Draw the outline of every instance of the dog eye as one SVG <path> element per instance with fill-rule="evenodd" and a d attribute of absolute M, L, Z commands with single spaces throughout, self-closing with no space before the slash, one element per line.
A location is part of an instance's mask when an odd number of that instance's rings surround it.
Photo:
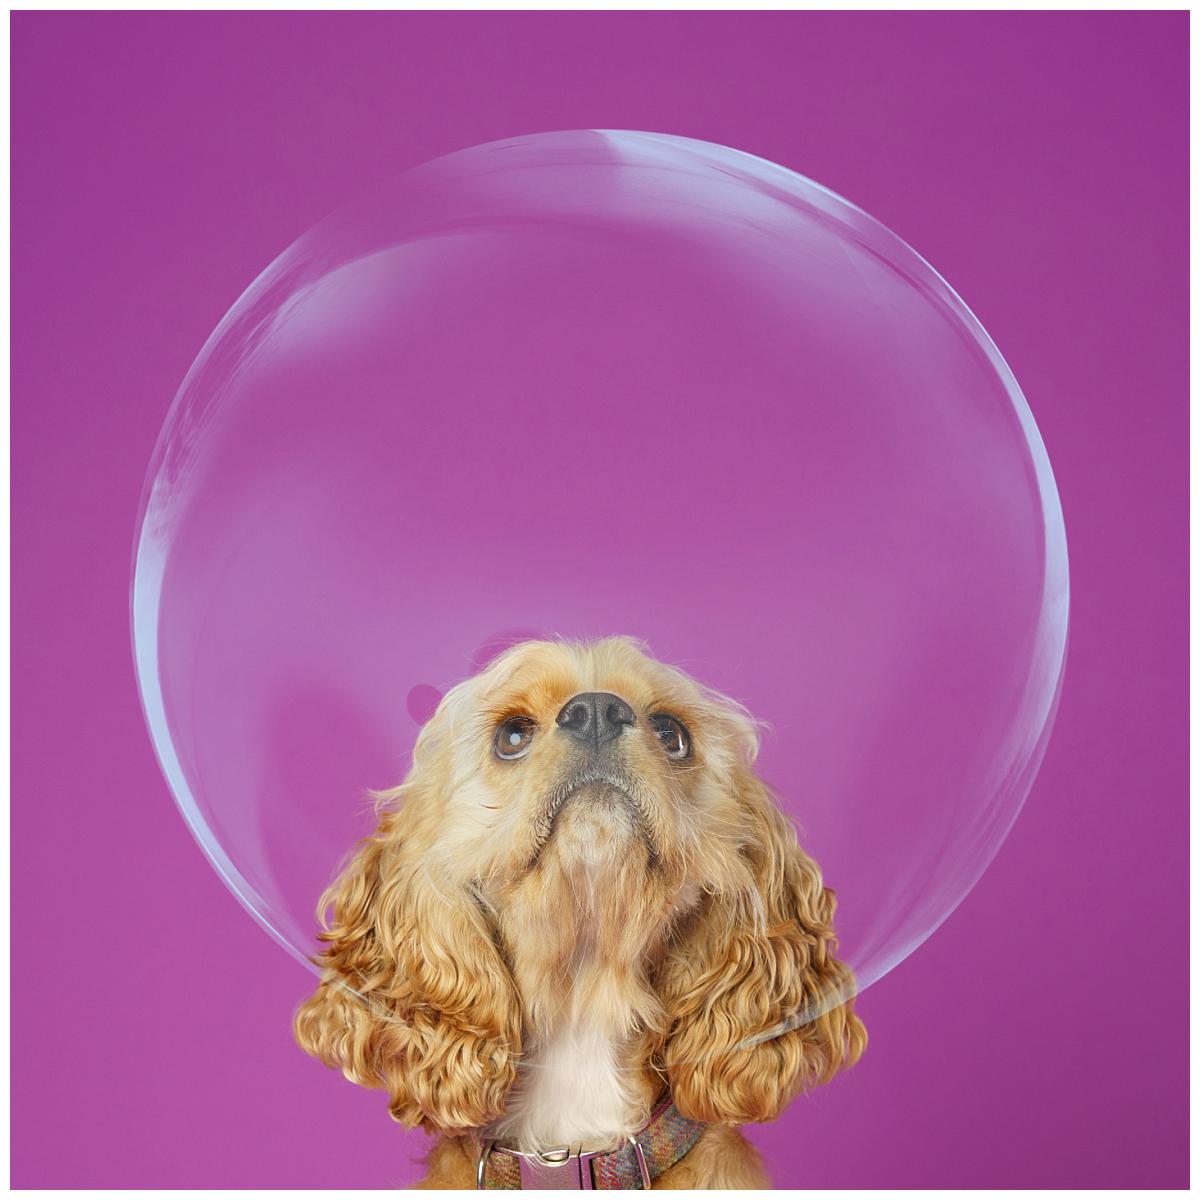
<path fill-rule="evenodd" d="M 667 713 L 657 713 L 650 717 L 651 725 L 669 757 L 676 760 L 686 759 L 691 754 L 691 737 L 685 725 L 677 718 Z"/>
<path fill-rule="evenodd" d="M 530 717 L 516 716 L 507 719 L 498 726 L 494 741 L 494 750 L 497 757 L 508 760 L 519 759 L 528 753 L 536 728 L 535 723 Z"/>

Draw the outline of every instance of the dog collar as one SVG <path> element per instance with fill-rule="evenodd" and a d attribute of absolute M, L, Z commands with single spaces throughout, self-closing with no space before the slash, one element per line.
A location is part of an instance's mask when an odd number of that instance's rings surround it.
<path fill-rule="evenodd" d="M 584 1152 L 567 1146 L 533 1154 L 501 1147 L 478 1136 L 476 1189 L 553 1189 L 582 1190 L 649 1189 L 653 1180 L 680 1161 L 697 1141 L 706 1126 L 682 1115 L 667 1096 L 657 1105 L 646 1126 L 615 1150 Z"/>

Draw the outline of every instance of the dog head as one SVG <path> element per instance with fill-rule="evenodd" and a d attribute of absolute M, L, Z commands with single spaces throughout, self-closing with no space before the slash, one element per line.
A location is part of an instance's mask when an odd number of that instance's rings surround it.
<path fill-rule="evenodd" d="M 499 1117 L 521 1066 L 522 1046 L 537 1042 L 583 994 L 589 1011 L 616 1020 L 650 1097 L 665 1080 L 680 1111 L 696 1120 L 733 1123 L 772 1119 L 798 1091 L 828 1079 L 860 1055 L 866 1036 L 852 1010 L 852 974 L 834 955 L 834 898 L 753 768 L 758 743 L 754 722 L 741 707 L 647 655 L 629 639 L 589 643 L 525 642 L 504 653 L 479 675 L 449 691 L 417 739 L 411 773 L 400 787 L 379 797 L 378 824 L 321 900 L 323 982 L 296 1015 L 296 1035 L 304 1048 L 361 1085 L 386 1088 L 397 1121 L 444 1131 L 478 1128 Z"/>

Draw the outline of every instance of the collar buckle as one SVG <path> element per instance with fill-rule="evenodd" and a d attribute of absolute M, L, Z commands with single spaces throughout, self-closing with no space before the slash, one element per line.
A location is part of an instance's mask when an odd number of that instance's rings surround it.
<path fill-rule="evenodd" d="M 636 1134 L 630 1134 L 616 1148 L 583 1152 L 581 1147 L 566 1145 L 540 1151 L 523 1151 L 497 1145 L 496 1140 L 479 1139 L 476 1167 L 476 1189 L 485 1189 L 488 1163 L 493 1154 L 516 1160 L 517 1170 L 513 1171 L 511 1162 L 502 1169 L 503 1187 L 537 1190 L 597 1190 L 616 1187 L 637 1188 L 636 1178 L 643 1190 L 651 1190 L 652 1175 L 647 1148 L 640 1139 L 663 1121 L 667 1121 L 666 1138 L 676 1146 L 657 1165 L 660 1172 L 672 1166 L 690 1150 L 705 1126 L 685 1119 L 674 1110 L 668 1094 L 655 1107 L 647 1124 Z M 685 1132 L 684 1138 L 678 1138 L 678 1127 L 682 1122 Z M 602 1159 L 598 1169 L 593 1169 L 593 1159 Z"/>
<path fill-rule="evenodd" d="M 593 1190 L 594 1184 L 591 1169 L 591 1155 L 572 1151 L 570 1147 L 561 1147 L 548 1151 L 518 1155 L 518 1159 L 522 1189 L 545 1190 Z"/>

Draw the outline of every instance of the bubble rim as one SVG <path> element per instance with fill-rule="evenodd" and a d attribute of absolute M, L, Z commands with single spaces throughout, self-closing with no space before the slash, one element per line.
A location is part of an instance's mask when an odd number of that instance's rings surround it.
<path fill-rule="evenodd" d="M 638 146 L 641 150 L 687 149 L 709 160 L 724 156 L 730 164 L 753 163 L 756 179 L 773 177 L 794 190 L 797 186 L 823 201 L 821 219 L 898 271 L 953 315 L 956 324 L 971 337 L 1002 383 L 1022 430 L 1042 511 L 1043 600 L 1035 643 L 1058 648 L 1056 655 L 1030 670 L 1027 689 L 1053 678 L 1037 738 L 1019 770 L 1018 799 L 1001 836 L 942 915 L 922 936 L 901 947 L 868 979 L 855 978 L 854 996 L 862 993 L 915 951 L 956 911 L 995 857 L 1024 806 L 1043 759 L 1056 718 L 1065 672 L 1069 634 L 1069 564 L 1063 510 L 1049 458 L 1032 410 L 1005 359 L 977 317 L 943 276 L 903 238 L 851 201 L 807 176 L 757 155 L 720 144 L 671 134 L 629 130 L 590 129 L 549 131 L 469 146 L 406 168 L 393 181 L 398 184 L 461 158 L 568 135 L 593 134 L 618 147 Z M 131 558 L 129 602 L 131 648 L 139 701 L 160 770 L 181 816 L 211 866 L 256 923 L 293 958 L 320 977 L 322 965 L 291 942 L 269 917 L 269 906 L 241 873 L 205 819 L 184 774 L 166 716 L 157 668 L 160 590 L 165 557 L 154 558 L 154 535 L 147 526 L 169 449 L 189 412 L 198 382 L 237 323 L 280 292 L 290 293 L 308 263 L 303 256 L 308 245 L 333 223 L 354 212 L 369 196 L 339 207 L 293 241 L 265 267 L 234 301 L 197 353 L 169 407 L 152 451 L 138 504 Z M 215 398 L 208 397 L 196 412 L 211 419 Z M 755 1035 L 755 1043 L 797 1027 L 784 1022 L 778 1032 Z M 881 240 L 888 248 L 884 256 L 875 247 Z"/>

